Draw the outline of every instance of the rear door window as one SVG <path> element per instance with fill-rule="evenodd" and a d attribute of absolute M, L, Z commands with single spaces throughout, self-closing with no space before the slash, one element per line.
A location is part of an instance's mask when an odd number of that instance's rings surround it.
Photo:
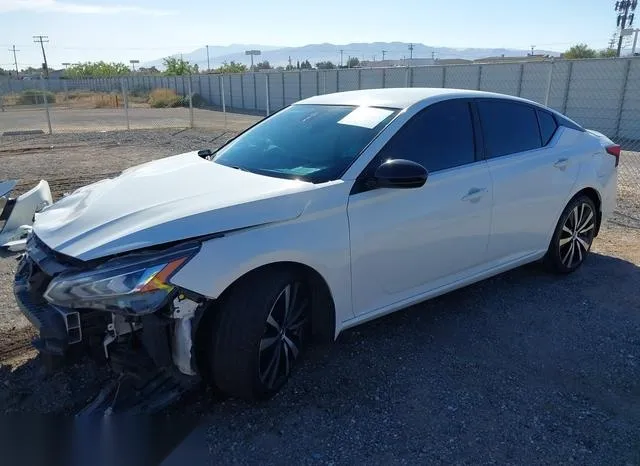
<path fill-rule="evenodd" d="M 526 151 L 543 147 L 535 109 L 525 104 L 500 100 L 479 100 L 477 105 L 482 127 L 487 155 L 488 158 L 494 158 Z"/>

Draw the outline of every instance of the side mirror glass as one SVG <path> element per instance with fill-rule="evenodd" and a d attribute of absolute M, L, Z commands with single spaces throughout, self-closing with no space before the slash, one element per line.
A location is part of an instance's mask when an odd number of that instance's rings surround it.
<path fill-rule="evenodd" d="M 392 159 L 384 162 L 377 168 L 374 175 L 376 187 L 398 188 L 405 189 L 422 187 L 426 183 L 428 176 L 428 171 L 421 164 L 405 159 Z"/>

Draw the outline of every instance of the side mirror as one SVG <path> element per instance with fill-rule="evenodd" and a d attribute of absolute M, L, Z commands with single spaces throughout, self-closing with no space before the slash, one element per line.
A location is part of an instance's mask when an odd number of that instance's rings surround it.
<path fill-rule="evenodd" d="M 428 171 L 421 164 L 405 159 L 393 159 L 383 162 L 376 170 L 374 176 L 375 187 L 400 188 L 418 188 L 423 186 L 427 180 L 428 176 Z"/>

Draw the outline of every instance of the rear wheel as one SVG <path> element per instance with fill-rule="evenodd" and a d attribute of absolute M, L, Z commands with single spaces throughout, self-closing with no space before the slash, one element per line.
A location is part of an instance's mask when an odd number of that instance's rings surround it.
<path fill-rule="evenodd" d="M 570 273 L 577 269 L 584 261 L 590 250 L 595 235 L 597 214 L 596 208 L 592 200 L 587 196 L 581 195 L 571 201 L 567 206 L 560 217 L 546 255 L 545 261 L 552 270 L 561 273 Z"/>
<path fill-rule="evenodd" d="M 308 283 L 291 268 L 268 269 L 252 274 L 234 286 L 223 300 L 220 307 L 211 348 L 210 359 L 214 383 L 221 390 L 230 395 L 247 399 L 264 399 L 273 396 L 288 380 L 305 347 L 310 323 L 311 295 Z"/>

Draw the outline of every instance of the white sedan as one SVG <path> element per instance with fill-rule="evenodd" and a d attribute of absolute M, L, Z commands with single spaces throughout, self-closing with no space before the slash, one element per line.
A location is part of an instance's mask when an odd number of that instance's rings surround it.
<path fill-rule="evenodd" d="M 269 398 L 283 386 L 309 340 L 330 340 L 348 328 L 541 258 L 556 273 L 575 271 L 585 260 L 602 222 L 614 210 L 620 147 L 598 132 L 587 130 L 557 112 L 530 101 L 503 95 L 465 90 L 412 88 L 357 91 L 313 97 L 299 102 L 263 120 L 213 153 L 203 150 L 166 158 L 126 170 L 120 176 L 79 189 L 39 213 L 16 279 L 15 292 L 23 311 L 40 330 L 39 350 L 62 356 L 74 347 L 87 350 L 96 345 L 119 370 L 152 361 L 156 368 L 195 380 L 204 376 L 222 392 L 246 398 Z"/>

